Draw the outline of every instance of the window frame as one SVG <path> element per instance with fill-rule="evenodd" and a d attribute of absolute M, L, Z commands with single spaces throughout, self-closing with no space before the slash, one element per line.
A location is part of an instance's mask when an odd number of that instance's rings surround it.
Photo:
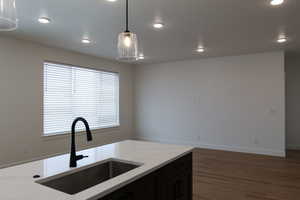
<path fill-rule="evenodd" d="M 64 67 L 73 67 L 86 69 L 116 74 L 117 75 L 119 80 L 118 93 L 119 98 L 118 107 L 118 124 L 110 126 L 103 126 L 105 127 L 91 129 L 92 134 L 95 133 L 102 133 L 107 132 L 113 130 L 119 130 L 120 126 L 121 126 L 120 117 L 120 72 L 116 71 L 113 71 L 101 68 L 93 67 L 89 67 L 78 65 L 65 63 L 53 61 L 45 60 L 43 60 L 42 67 L 42 84 L 41 88 L 42 92 L 42 101 L 41 106 L 42 104 L 41 112 L 42 118 L 41 116 L 42 121 L 41 132 L 41 136 L 44 138 L 61 137 L 65 137 L 71 134 L 71 125 L 69 131 L 55 132 L 56 133 L 46 134 L 44 132 L 44 93 L 45 95 L 44 87 L 45 83 L 44 70 L 45 64 L 50 63 L 48 64 L 60 65 L 64 65 Z M 81 130 L 76 132 L 77 135 L 81 135 L 85 133 L 85 131 Z"/>

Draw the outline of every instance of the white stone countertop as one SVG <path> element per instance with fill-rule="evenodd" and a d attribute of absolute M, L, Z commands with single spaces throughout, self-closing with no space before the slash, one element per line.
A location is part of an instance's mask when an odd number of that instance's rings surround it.
<path fill-rule="evenodd" d="M 157 143 L 131 140 L 128 140 L 120 142 L 106 145 L 88 149 L 77 152 L 77 155 L 81 154 L 90 156 L 87 158 L 77 161 L 77 168 L 69 168 L 69 154 L 66 154 L 49 158 L 28 163 L 7 168 L 0 169 L 0 199 L 3 200 L 95 200 L 104 196 L 120 188 L 129 183 L 134 181 L 167 164 L 187 154 L 193 150 L 193 147 Z M 136 163 L 141 163 L 142 165 L 137 168 L 101 183 L 76 194 L 72 195 L 44 186 L 36 182 L 55 175 L 58 176 L 77 170 L 77 171 L 104 161 L 111 158 L 124 160 Z M 42 177 L 38 179 L 33 179 L 33 175 L 39 175 Z"/>

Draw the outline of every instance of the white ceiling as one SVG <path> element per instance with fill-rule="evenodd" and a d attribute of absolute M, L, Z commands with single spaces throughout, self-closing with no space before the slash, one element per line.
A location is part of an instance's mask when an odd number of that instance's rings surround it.
<path fill-rule="evenodd" d="M 129 0 L 130 6 L 130 30 L 138 34 L 140 50 L 144 54 L 146 59 L 142 61 L 147 63 L 203 57 L 210 57 L 234 55 L 279 50 L 297 51 L 300 47 L 300 28 L 299 24 L 300 14 L 300 0 L 286 0 L 284 4 L 278 7 L 273 7 L 269 5 L 270 0 Z M 115 59 L 117 55 L 117 36 L 124 28 L 124 12 L 125 0 L 118 0 L 114 2 L 109 2 L 105 0 L 17 0 L 19 24 L 19 29 L 13 32 L 1 33 L 7 35 L 34 41 L 44 44 L 111 59 Z M 285 33 L 289 38 L 289 42 L 285 44 L 277 44 L 276 39 L 280 33 Z M 51 18 L 52 24 L 39 24 L 37 19 L 42 16 Z M 163 22 L 166 26 L 160 30 L 152 29 L 152 23 L 156 21 Z M 93 42 L 89 45 L 83 45 L 81 41 L 82 37 L 89 37 Z M 203 45 L 206 49 L 205 53 L 200 54 L 195 51 L 198 45 Z"/>

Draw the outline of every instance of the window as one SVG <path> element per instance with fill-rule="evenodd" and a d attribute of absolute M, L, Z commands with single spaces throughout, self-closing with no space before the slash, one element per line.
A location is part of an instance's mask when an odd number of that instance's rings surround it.
<path fill-rule="evenodd" d="M 44 135 L 55 135 L 70 132 L 73 120 L 77 117 L 84 117 L 88 122 L 91 129 L 98 129 L 119 126 L 119 78 L 118 73 L 107 72 L 78 67 L 49 63 L 44 63 L 44 128 Z M 84 130 L 84 125 L 79 122 L 75 130 Z"/>

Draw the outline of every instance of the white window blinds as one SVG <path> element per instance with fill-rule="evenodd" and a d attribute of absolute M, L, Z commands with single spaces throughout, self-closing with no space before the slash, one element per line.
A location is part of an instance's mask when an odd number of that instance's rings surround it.
<path fill-rule="evenodd" d="M 60 134 L 70 132 L 73 120 L 77 117 L 84 117 L 88 122 L 91 129 L 97 129 L 118 126 L 119 124 L 119 78 L 118 73 L 107 72 L 71 66 L 49 63 L 44 63 L 44 125 L 44 135 L 49 135 Z M 76 129 L 82 131 L 84 127 L 83 124 L 79 123 Z"/>

